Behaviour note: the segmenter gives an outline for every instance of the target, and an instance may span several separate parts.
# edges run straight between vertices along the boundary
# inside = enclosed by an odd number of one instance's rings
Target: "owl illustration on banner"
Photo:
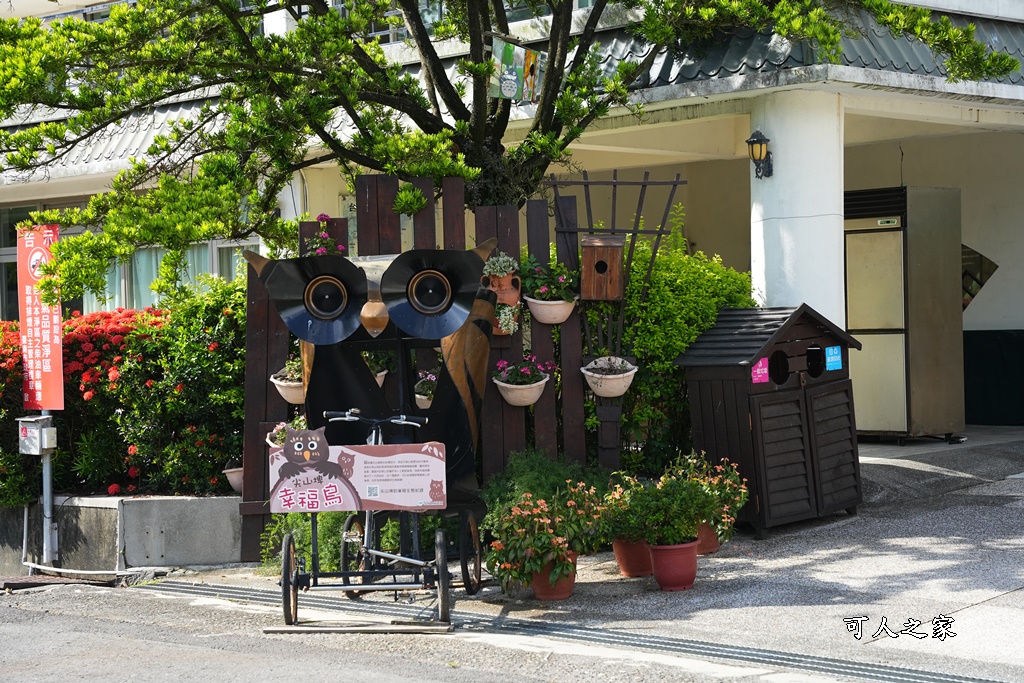
[[[284,479],[291,478],[311,470],[323,476],[339,479],[344,476],[342,465],[329,461],[329,447],[325,434],[325,429],[322,427],[318,429],[296,430],[287,427],[284,448],[282,453],[286,461],[280,467],[280,477]]]
[[[390,256],[348,257],[333,255],[273,260],[246,251],[244,255],[257,274],[290,332],[299,338],[307,373],[306,412],[309,427],[323,429],[327,443],[337,446],[367,443],[368,427],[357,422],[326,422],[323,411],[342,411],[357,408],[368,417],[387,417],[401,412],[428,416],[428,424],[407,433],[400,427],[384,425],[384,443],[440,441],[445,444],[448,501],[479,502],[475,463],[480,441],[480,419],[487,374],[494,295],[479,285],[485,260],[497,242],[490,240],[468,251],[417,249]],[[442,361],[432,404],[425,412],[410,406],[391,406],[362,355],[365,351],[403,352],[441,347]],[[414,372],[400,364],[398,380],[406,390],[407,404],[413,400]]]

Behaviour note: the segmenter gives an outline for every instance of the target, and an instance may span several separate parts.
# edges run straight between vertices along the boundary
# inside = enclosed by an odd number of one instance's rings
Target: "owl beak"
[[[371,299],[364,304],[361,310],[360,317],[361,324],[374,339],[386,328],[389,321],[389,316],[388,311],[385,305],[379,298],[379,292],[376,300]]]
[[[305,450],[303,453],[305,460],[308,461],[310,460],[311,454],[309,450]]]

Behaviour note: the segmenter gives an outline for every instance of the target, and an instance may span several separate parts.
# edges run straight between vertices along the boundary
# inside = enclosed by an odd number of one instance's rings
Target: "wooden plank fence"
[[[580,371],[595,343],[581,313],[583,306],[577,306],[569,319],[560,326],[557,355],[551,326],[532,321],[529,329],[532,351],[542,361],[558,359],[562,370],[559,396],[554,381],[548,382],[539,401],[531,409],[505,404],[494,386],[485,392],[478,478],[483,482],[504,470],[512,453],[532,446],[552,457],[561,452],[568,459],[584,463],[587,456],[587,434],[585,428],[585,381]],[[248,291],[243,495],[240,511],[243,517],[242,561],[259,560],[259,536],[269,519],[267,449],[264,439],[270,425],[288,419],[290,410],[269,382],[269,376],[283,366],[289,347],[290,336],[250,265]],[[413,182],[428,198],[428,205],[412,218],[413,248],[465,249],[495,236],[498,249],[518,259],[520,252],[520,210],[515,206],[483,206],[475,209],[475,234],[468,235],[462,179],[446,178],[441,186],[444,198],[440,236],[435,223],[434,184],[427,178]],[[356,179],[357,244],[349,244],[347,219],[330,219],[327,233],[350,250],[345,253],[360,256],[395,254],[402,252],[401,217],[391,209],[399,186],[398,178],[386,176],[361,176]],[[554,195],[554,231],[546,199],[530,200],[525,205],[527,251],[546,266],[553,232],[558,259],[572,270],[579,269],[579,233],[594,231],[589,184],[604,184],[586,180],[586,225],[578,225],[576,197]],[[601,427],[598,434],[599,464],[615,469],[619,463],[619,423],[622,399],[600,399],[597,406]],[[517,363],[523,352],[523,329],[511,335],[491,337],[490,368],[501,358]],[[300,245],[321,226],[316,222],[300,223]],[[430,351],[417,353],[417,369],[431,369],[434,360]],[[619,332],[612,346],[618,351],[621,345],[622,316],[609,324],[609,332],[617,323]],[[385,381],[385,394],[394,405],[397,391]],[[616,229],[613,218],[611,231],[636,235],[636,229]],[[642,190],[637,216],[643,203]]]

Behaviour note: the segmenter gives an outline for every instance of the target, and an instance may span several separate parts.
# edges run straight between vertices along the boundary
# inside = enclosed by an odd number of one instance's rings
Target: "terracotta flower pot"
[[[613,551],[622,575],[628,577],[635,577],[648,576],[652,574],[651,557],[648,544],[645,540],[635,541],[630,541],[622,539],[617,539],[612,542]]]
[[[513,272],[503,276],[484,275],[481,282],[487,289],[496,293],[497,297],[497,304],[505,304],[515,307],[521,302],[521,282],[517,272]],[[509,334],[498,326],[495,318],[493,325],[492,335],[505,335]]]
[[[536,599],[546,601],[563,600],[569,598],[573,593],[576,575],[576,566],[577,556],[576,552],[570,552],[569,557],[573,564],[573,568],[570,574],[556,580],[553,585],[550,581],[550,574],[553,569],[553,562],[549,562],[541,571],[535,572],[530,585],[533,589]]]
[[[652,568],[655,579],[663,591],[670,591],[687,590],[692,588],[697,572],[697,548],[699,541],[695,540],[688,543],[673,545],[650,545],[650,551]]]
[[[698,546],[697,555],[703,555],[712,554],[720,548],[716,530],[709,524],[702,522],[698,529]]]

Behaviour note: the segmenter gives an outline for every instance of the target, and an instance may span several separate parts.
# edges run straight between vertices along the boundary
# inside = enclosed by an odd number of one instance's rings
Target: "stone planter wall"
[[[194,497],[57,497],[53,503],[58,526],[58,548],[62,568],[101,571],[140,567],[167,567],[226,564],[241,562],[241,519],[238,509],[240,498],[232,496],[200,498]],[[24,575],[29,571],[21,565],[23,521],[23,509],[0,509],[0,574],[11,576]],[[40,563],[42,551],[41,506],[35,503],[30,508],[28,538],[28,561]],[[118,549],[119,525],[121,547]]]

